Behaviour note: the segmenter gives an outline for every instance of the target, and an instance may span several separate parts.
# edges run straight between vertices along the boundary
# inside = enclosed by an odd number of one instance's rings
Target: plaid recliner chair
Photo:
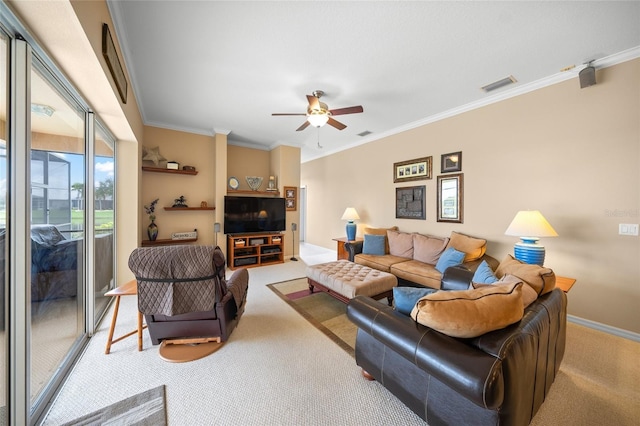
[[[220,341],[226,341],[237,324],[244,310],[248,287],[248,272],[245,268],[236,270],[228,281],[225,278],[226,267],[224,255],[219,247],[186,245],[137,248],[130,254],[129,267],[136,277],[138,288],[138,308],[145,316],[152,342],[155,346],[165,339],[173,339],[197,337],[220,337]]]

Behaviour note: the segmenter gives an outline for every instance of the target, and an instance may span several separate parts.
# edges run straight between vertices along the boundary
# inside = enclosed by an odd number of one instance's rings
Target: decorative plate
[[[239,182],[237,178],[235,177],[230,177],[228,181],[228,185],[231,189],[236,190],[237,190],[239,186]]]

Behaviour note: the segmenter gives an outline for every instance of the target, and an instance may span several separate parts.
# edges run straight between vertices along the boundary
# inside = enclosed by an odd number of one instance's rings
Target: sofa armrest
[[[357,296],[348,303],[347,315],[359,328],[426,372],[444,383],[479,406],[484,408],[495,409],[501,406],[504,398],[504,382],[500,359],[470,346],[459,340],[435,331],[419,324],[409,317],[399,313],[392,308],[364,296]]]
[[[467,290],[472,280],[474,273],[462,265],[455,265],[457,266],[452,266],[446,269],[441,280],[441,290]]]
[[[353,262],[356,254],[358,254],[362,253],[363,247],[363,241],[354,241],[350,242],[346,242],[344,245],[345,250],[349,253],[349,261]]]

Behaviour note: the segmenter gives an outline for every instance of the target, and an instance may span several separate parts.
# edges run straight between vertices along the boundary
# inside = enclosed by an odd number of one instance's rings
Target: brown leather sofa
[[[355,352],[356,362],[363,370],[363,374],[372,376],[431,426],[472,424],[477,425],[528,425],[542,404],[556,376],[565,351],[567,304],[566,295],[557,288],[541,296],[525,309],[522,320],[503,329],[490,332],[475,338],[465,339],[454,338],[431,329],[383,304],[364,296],[358,296],[351,300],[347,309],[347,315],[358,327]],[[447,269],[442,285],[443,290],[461,288],[459,281],[448,285],[446,281]],[[458,274],[456,280],[471,280],[472,272]]]

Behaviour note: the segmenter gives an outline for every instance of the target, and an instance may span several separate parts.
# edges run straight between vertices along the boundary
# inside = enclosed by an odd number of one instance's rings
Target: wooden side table
[[[349,253],[345,248],[344,246],[346,242],[363,241],[363,238],[357,238],[353,241],[349,241],[346,237],[343,237],[339,238],[335,238],[331,240],[338,242],[337,243],[337,248],[336,246],[337,254],[337,260],[349,260]]]
[[[566,293],[568,293],[576,281],[576,279],[567,277],[557,276],[556,277],[556,287],[560,288],[561,289]]]
[[[130,296],[132,295],[137,296],[137,281],[134,279],[104,294],[107,296],[115,297],[115,303],[114,310],[107,343],[106,345],[105,354],[109,354],[112,344],[116,343],[132,335],[137,333],[138,337],[138,351],[142,351],[143,345],[143,337],[142,332],[147,326],[142,324],[143,322],[142,313],[138,312],[137,325],[137,329],[115,339],[113,337],[115,329],[121,296]]]

